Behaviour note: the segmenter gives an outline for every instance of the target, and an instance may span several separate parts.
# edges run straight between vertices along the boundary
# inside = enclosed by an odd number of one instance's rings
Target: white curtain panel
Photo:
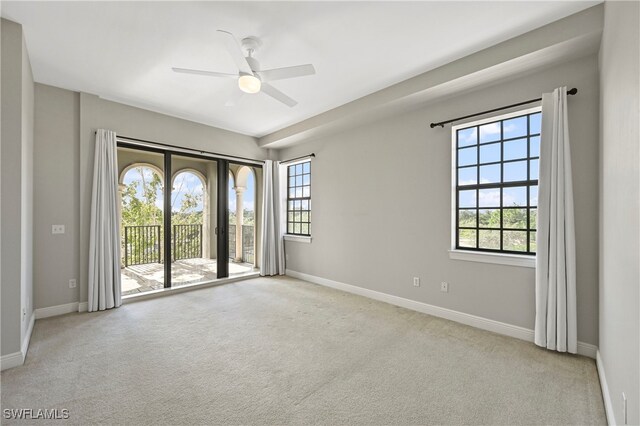
[[[119,234],[120,226],[118,212],[118,179],[116,134],[112,131],[100,129],[96,132],[93,188],[91,210],[88,291],[88,312],[113,308],[121,305],[120,247]]]
[[[536,289],[535,343],[540,346],[563,352],[577,353],[576,276],[575,234],[571,163],[568,126],[567,101],[567,88],[561,87],[548,94],[543,94],[542,105],[542,118],[537,226]]]
[[[279,162],[275,162],[271,160],[266,160],[263,169],[264,182],[263,185],[263,207],[262,216],[263,220],[262,233],[262,260],[260,264],[260,275],[265,276],[281,275],[285,274],[284,249],[282,219],[283,219],[282,206],[280,195],[281,168]]]

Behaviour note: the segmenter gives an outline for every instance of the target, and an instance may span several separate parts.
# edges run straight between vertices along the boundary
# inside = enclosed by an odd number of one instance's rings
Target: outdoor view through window
[[[456,196],[455,221],[455,249],[525,254],[536,254],[536,228],[541,114],[538,108],[521,114],[496,117],[490,122],[483,121],[454,127]]]

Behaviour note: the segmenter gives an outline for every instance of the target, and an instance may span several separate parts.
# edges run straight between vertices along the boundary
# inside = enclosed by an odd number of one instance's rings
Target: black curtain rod
[[[542,100],[542,98],[537,98],[501,107],[485,111],[480,112],[465,116],[447,120],[440,122],[430,124],[431,129],[437,126],[444,127],[445,124],[453,123],[453,122],[482,115],[503,110],[532,103],[537,102]],[[576,87],[571,89],[567,91],[567,95],[573,95],[577,94],[578,90]]]
[[[199,150],[163,143],[152,141],[136,138],[126,136],[116,135],[116,138],[145,143],[156,145],[169,148],[173,148],[181,150],[190,151],[197,154],[206,154],[220,157],[224,157],[241,160],[264,163],[264,160],[260,160],[244,157],[236,156],[225,154],[208,151]],[[94,130],[94,134],[98,133]]]
[[[280,162],[280,164],[283,164],[291,162],[297,160],[305,158],[309,158],[309,157],[313,158],[315,157],[315,153],[311,153],[311,154],[298,157],[283,161]]]

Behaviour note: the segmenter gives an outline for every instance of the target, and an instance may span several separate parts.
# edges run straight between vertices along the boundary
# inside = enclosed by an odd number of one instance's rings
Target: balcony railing
[[[254,225],[242,225],[242,261],[248,263],[254,263]],[[229,259],[236,259],[236,225],[232,224],[228,225],[229,231]]]
[[[124,226],[124,263],[125,267],[135,265],[154,263],[161,263],[162,259],[161,254],[161,225],[146,225],[142,226]]]
[[[153,263],[163,263],[162,249],[163,245],[163,234],[161,225],[144,225],[140,226],[124,226],[123,261],[125,267]],[[203,249],[203,227],[199,224],[190,224],[186,225],[173,225],[172,240],[172,261],[202,257]],[[254,225],[242,225],[242,261],[248,263],[254,263]],[[236,225],[229,225],[229,258],[236,259]]]
[[[173,225],[172,242],[172,259],[173,261],[185,259],[200,258],[202,257],[202,225],[197,224],[195,225]]]

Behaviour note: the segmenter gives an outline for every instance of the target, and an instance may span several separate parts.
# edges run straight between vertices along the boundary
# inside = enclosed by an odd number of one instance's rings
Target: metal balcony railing
[[[254,263],[254,225],[242,225],[242,261],[248,263]],[[228,225],[229,247],[229,259],[236,259],[236,225],[232,224]]]
[[[172,242],[172,259],[173,261],[185,259],[200,258],[202,257],[202,225],[198,224],[194,225],[188,224],[190,225],[173,225]]]
[[[161,225],[145,225],[141,226],[124,226],[124,263],[125,267],[135,265],[154,263],[161,263],[162,259],[161,254]]]

